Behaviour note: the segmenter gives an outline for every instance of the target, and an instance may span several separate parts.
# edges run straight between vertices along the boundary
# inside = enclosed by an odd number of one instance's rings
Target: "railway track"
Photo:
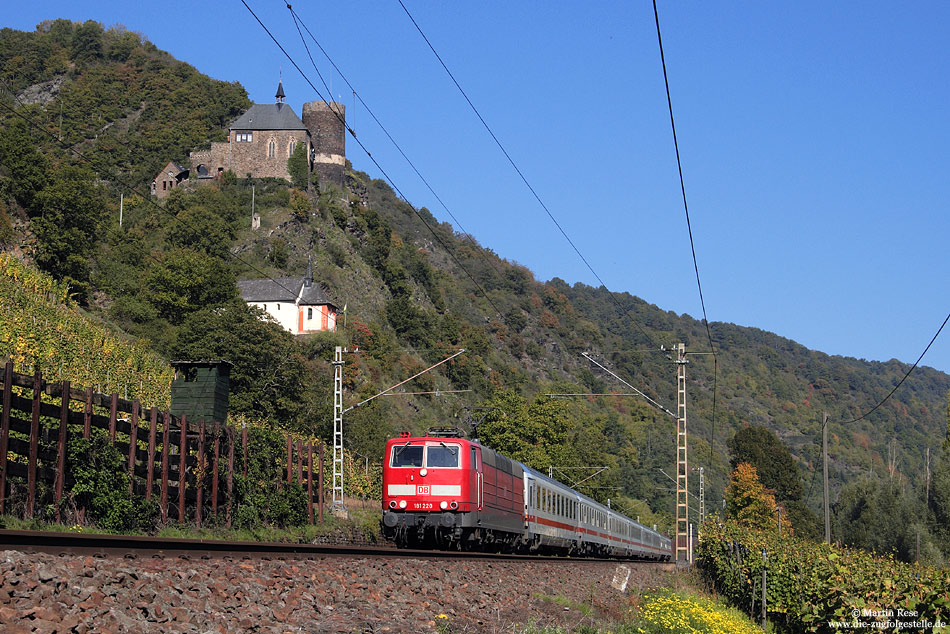
[[[88,555],[100,557],[177,557],[185,559],[206,559],[219,558],[242,559],[289,559],[302,560],[328,556],[339,557],[384,558],[466,559],[481,559],[505,561],[538,561],[568,563],[581,561],[590,562],[618,562],[610,559],[551,557],[495,553],[401,549],[382,546],[269,542],[230,541],[57,532],[10,530],[0,530],[0,550],[14,550],[24,552],[41,552],[56,555]],[[663,565],[656,562],[623,562],[647,565]]]

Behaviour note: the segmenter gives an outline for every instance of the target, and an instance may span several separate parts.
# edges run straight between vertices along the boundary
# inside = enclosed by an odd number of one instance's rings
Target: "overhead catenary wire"
[[[665,413],[674,418],[676,418],[676,414],[653,399],[627,382],[598,362],[585,352],[581,354],[583,356],[632,390],[646,400],[658,410]]]
[[[83,162],[96,169],[102,169],[94,161],[46,129],[34,119],[0,101],[0,106],[4,107],[7,111],[25,121],[28,125],[49,137],[63,149],[74,154]],[[289,293],[296,294],[294,291],[250,262],[229,250],[229,255],[263,277]],[[152,199],[149,193],[143,194],[138,187],[131,185],[119,178],[113,179],[131,192],[139,194],[145,202],[160,210],[165,209]],[[17,103],[22,107],[24,106],[1,77],[0,82],[14,98]],[[183,218],[178,218],[179,221],[197,231],[196,227]],[[145,253],[143,257],[154,262],[159,261],[149,253]],[[465,392],[471,390],[461,390],[449,391],[445,390],[441,393],[452,393]],[[413,350],[411,351],[418,353],[421,351]]]
[[[467,94],[446,64],[418,23],[401,0],[396,0],[399,4],[463,97],[514,170],[576,254],[591,273],[608,292],[610,298],[620,311],[622,316],[629,316],[629,308],[624,307],[616,297],[609,289],[600,276],[567,233],[524,174]],[[640,331],[655,348],[660,348],[656,342],[636,320],[631,320]]]
[[[873,408],[853,419],[844,421],[841,424],[849,424],[857,422],[864,419],[885,404],[889,399],[901,386],[915,369],[939,336],[950,319],[949,313],[939,328],[918,358],[893,389],[878,403]]]
[[[353,139],[373,163],[396,193],[411,209],[433,236],[470,280],[503,321],[505,320],[504,315],[467,268],[461,263],[456,255],[448,246],[413,205],[409,201],[386,171],[351,129],[347,127],[341,115],[332,108],[330,110],[348,131]],[[331,98],[325,98],[297,62],[257,15],[245,0],[240,0],[244,6],[290,62],[315,93],[326,102],[330,104]],[[306,41],[303,40],[304,47],[309,51]]]
[[[52,139],[63,149],[76,155],[80,160],[94,168],[99,169],[95,162],[73,147],[61,141],[52,133],[47,130],[32,118],[11,107],[7,104],[0,101],[0,105],[9,112],[25,121],[29,125]],[[295,292],[285,286],[278,280],[272,277],[252,263],[229,251],[230,256],[271,281],[281,288],[291,293]],[[114,180],[131,192],[139,194],[143,200],[161,210],[163,209],[159,204],[152,200],[149,193],[143,194],[138,187],[131,185],[117,177]],[[192,225],[186,220],[179,218],[178,220],[192,229],[198,231],[198,228]],[[151,254],[147,253],[143,256],[153,261],[157,261]]]
[[[347,86],[351,90],[354,100],[358,100],[373,120],[429,191],[455,223],[458,228],[473,246],[478,246],[474,239],[416,166],[370,107],[320,43],[303,20],[294,10],[290,3],[285,3],[293,18],[299,34],[301,26]],[[495,261],[485,255],[484,250],[478,249],[477,253],[500,274],[502,273]],[[307,48],[308,55],[314,68],[328,92],[329,88]],[[351,127],[347,126],[351,134],[355,136],[355,132]]]
[[[712,447],[715,436],[715,427],[718,379],[718,357],[715,352],[705,305],[689,212],[682,165],[678,144],[667,69],[664,52],[656,0],[653,0],[653,5],[659,49],[669,112],[676,159],[692,257],[707,339],[714,356],[714,377],[713,414],[711,424],[711,439],[709,443],[709,462],[712,463]]]

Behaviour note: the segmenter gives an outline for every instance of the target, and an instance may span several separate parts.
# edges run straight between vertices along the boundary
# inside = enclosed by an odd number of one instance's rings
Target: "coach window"
[[[393,448],[391,463],[391,467],[421,467],[423,463],[423,446],[406,444],[407,445],[398,445]]]

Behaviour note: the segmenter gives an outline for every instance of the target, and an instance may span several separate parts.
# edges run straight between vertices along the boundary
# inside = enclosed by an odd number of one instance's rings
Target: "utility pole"
[[[762,574],[762,586],[761,609],[761,626],[763,630],[767,630],[767,551],[763,547],[762,554],[763,567]]]
[[[343,440],[342,421],[343,417],[342,380],[343,361],[342,356],[343,348],[336,345],[334,355],[334,416],[333,449],[332,503],[331,512],[336,516],[348,517],[343,498]]]
[[[823,500],[824,518],[825,542],[831,544],[829,500],[828,466],[827,447],[827,429],[828,415],[825,411],[823,414],[822,435],[823,475]]]
[[[676,345],[677,357],[674,362],[677,367],[677,445],[676,510],[676,547],[675,560],[691,563],[690,557],[688,503],[688,470],[687,447],[686,406],[686,360],[685,344],[681,343]]]
[[[925,505],[929,505],[929,492],[931,475],[930,470],[930,449],[928,446],[926,449],[926,467],[925,484],[926,488],[925,493]]]
[[[119,225],[121,229],[123,222],[124,199],[124,193],[120,192],[120,204]]]

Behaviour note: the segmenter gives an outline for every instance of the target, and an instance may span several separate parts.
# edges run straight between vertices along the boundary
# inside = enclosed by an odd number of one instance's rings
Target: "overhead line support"
[[[676,547],[675,558],[677,562],[691,563],[689,537],[688,496],[688,468],[687,445],[686,406],[686,360],[685,344],[679,343],[676,347],[677,357],[674,362],[677,367],[677,426],[676,509]]]

